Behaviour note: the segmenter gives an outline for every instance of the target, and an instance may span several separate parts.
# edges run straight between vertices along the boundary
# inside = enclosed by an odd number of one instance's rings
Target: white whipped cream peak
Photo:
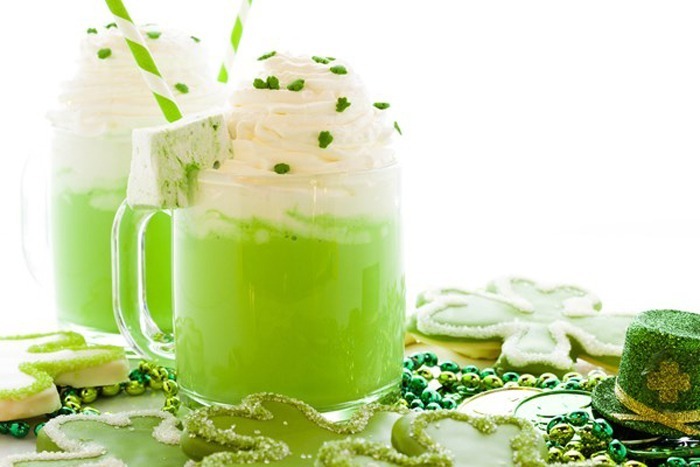
[[[82,43],[74,77],[62,85],[57,108],[48,115],[54,126],[87,135],[98,135],[107,132],[128,132],[134,128],[161,124],[165,121],[130,52],[122,35],[117,27],[101,27],[86,33]],[[141,27],[142,33],[159,69],[170,85],[177,102],[186,115],[221,106],[226,94],[223,86],[216,82],[215,75],[208,65],[206,50],[198,39],[181,32],[152,25]],[[179,83],[186,85],[189,92],[183,93],[174,87]],[[110,50],[110,55],[101,59],[97,54],[102,50]]]
[[[271,57],[261,61],[262,69],[256,77],[263,81],[275,76],[279,81],[279,89],[257,89],[252,78],[235,91],[231,99],[232,110],[229,121],[229,130],[233,143],[234,158],[223,163],[221,171],[250,175],[274,174],[274,166],[281,163],[289,165],[291,174],[313,174],[360,171],[386,166],[394,163],[394,153],[391,143],[396,130],[389,111],[376,108],[361,79],[346,62],[336,58],[322,64],[308,56],[296,56],[285,53],[277,53]],[[329,132],[334,139],[326,148],[319,147],[320,132]],[[335,110],[339,98],[346,98],[351,105],[341,112]],[[298,80],[305,80],[301,91],[288,90],[286,86]],[[347,70],[346,74],[333,73],[330,68],[341,66]]]

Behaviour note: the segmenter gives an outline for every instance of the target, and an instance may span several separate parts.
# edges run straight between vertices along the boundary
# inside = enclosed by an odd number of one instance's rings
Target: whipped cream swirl
[[[90,136],[106,133],[128,133],[134,128],[165,123],[160,111],[117,27],[101,27],[88,32],[82,42],[75,75],[67,82],[63,83],[57,108],[48,114],[53,126]],[[185,114],[197,112],[220,106],[225,99],[224,87],[215,81],[215,74],[209,69],[206,52],[199,40],[181,32],[150,26],[140,28],[161,72],[171,87],[176,100]],[[99,57],[100,51],[109,51],[109,55],[103,59]]]
[[[277,53],[261,62],[264,66],[257,78],[265,82],[271,77],[279,79],[279,89],[257,89],[251,80],[233,94],[229,128],[233,143],[234,158],[224,163],[220,171],[249,175],[274,174],[275,165],[284,164],[289,166],[289,174],[311,174],[352,172],[387,166],[394,162],[394,152],[391,146],[391,141],[396,131],[386,109],[382,110],[374,106],[362,81],[345,62],[336,59],[316,61],[309,56],[295,56]],[[320,132],[328,132],[334,140],[324,149],[319,142]],[[340,113],[336,108],[339,98],[345,98],[351,104]],[[300,91],[287,90],[287,86],[299,80],[305,81]],[[346,74],[333,73],[330,67],[345,67]]]

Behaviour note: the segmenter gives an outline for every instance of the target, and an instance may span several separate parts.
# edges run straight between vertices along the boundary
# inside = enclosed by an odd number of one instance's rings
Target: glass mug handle
[[[147,292],[145,251],[146,245],[145,237],[148,224],[152,217],[161,210],[129,206],[125,200],[121,205],[115,217],[112,232],[112,265],[113,303],[115,318],[121,333],[130,345],[140,354],[168,366],[174,366],[175,357],[174,350],[174,339],[172,334],[163,332],[152,318],[147,302]]]

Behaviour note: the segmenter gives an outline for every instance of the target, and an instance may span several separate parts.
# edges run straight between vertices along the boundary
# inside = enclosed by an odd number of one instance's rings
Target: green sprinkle
[[[257,89],[268,89],[268,85],[267,82],[259,78],[256,78],[253,83],[253,86]]]
[[[149,31],[148,33],[147,31],[147,36],[152,39],[158,39],[161,35],[162,34],[161,32],[153,31]]]
[[[202,40],[195,36],[190,36],[191,39],[196,43],[200,43],[201,41]]]
[[[277,53],[276,51],[272,51],[270,52],[265,54],[257,58],[258,61],[262,61],[270,58],[276,55]]]
[[[330,60],[327,58],[319,56],[312,56],[312,60],[320,64],[329,64],[331,60]]]
[[[219,162],[218,160],[213,163],[213,169],[217,170],[219,169],[221,164],[220,165],[220,160]]]
[[[390,104],[385,102],[376,102],[372,105],[378,109],[383,110],[388,109],[390,106]]]
[[[285,174],[289,172],[290,172],[290,167],[288,164],[284,163],[279,163],[274,166],[274,171],[278,174]]]
[[[96,28],[88,28],[87,30],[87,34],[97,34],[98,32]]]
[[[329,56],[325,58],[329,60],[329,61],[333,61],[337,59],[335,57],[331,57]]]
[[[174,86],[174,88],[183,94],[185,94],[189,93],[189,88],[186,84],[182,83],[176,83]]]
[[[348,73],[346,68],[343,66],[334,66],[330,68],[330,71],[335,74],[342,75],[344,75]]]
[[[402,131],[397,121],[394,122],[394,127],[397,132],[401,135],[402,135]]]
[[[350,106],[352,104],[348,101],[347,97],[339,97],[336,104],[336,111],[338,112],[342,112]]]
[[[303,79],[298,79],[294,81],[287,85],[288,90],[297,92],[302,90],[304,86],[305,82]]]
[[[114,22],[112,23],[110,23],[105,26],[106,29],[115,28],[117,28],[117,24]]]
[[[97,53],[98,58],[103,59],[105,59],[111,56],[112,54],[112,52],[110,48],[102,48],[104,49],[100,49]]]
[[[274,90],[278,90],[280,89],[280,85],[279,80],[277,77],[273,76],[268,76],[267,79],[267,85],[269,89]]]
[[[333,141],[333,137],[331,133],[328,131],[324,131],[320,132],[318,137],[319,147],[324,149],[328,147]]]

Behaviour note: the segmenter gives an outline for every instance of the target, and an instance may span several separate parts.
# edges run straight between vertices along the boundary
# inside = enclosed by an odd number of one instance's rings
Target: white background
[[[403,0],[256,0],[249,18],[236,72],[238,78],[249,76],[256,56],[271,49],[344,57],[364,76],[377,100],[390,101],[404,131],[400,150],[405,170],[405,250],[410,301],[420,288],[438,285],[480,286],[495,276],[523,273],[539,280],[575,282],[597,292],[611,310],[638,310],[660,306],[700,310],[700,205],[697,164],[700,142],[700,3],[688,1],[481,1],[449,0],[426,2]],[[87,27],[111,22],[106,6],[98,0],[15,2],[0,28],[0,96],[0,138],[3,175],[0,190],[0,335],[50,328],[53,315],[48,288],[36,285],[24,266],[21,245],[20,210],[20,172],[26,157],[46,151],[44,112],[51,107],[60,78],[70,74],[77,45]],[[215,61],[221,56],[239,1],[230,0],[125,0],[135,20],[179,27],[205,39]]]

